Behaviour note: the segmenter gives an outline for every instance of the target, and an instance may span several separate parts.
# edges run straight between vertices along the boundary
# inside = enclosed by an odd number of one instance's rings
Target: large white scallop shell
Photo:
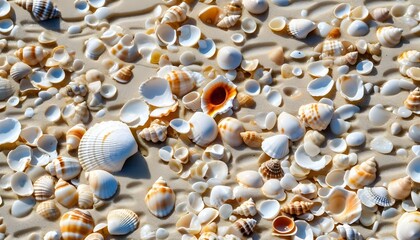
[[[140,222],[139,218],[136,213],[131,210],[127,209],[117,209],[109,212],[107,216],[107,226],[108,232],[112,235],[125,235],[130,233],[134,231],[138,227]]]
[[[293,19],[288,23],[287,28],[289,34],[299,39],[303,39],[306,38],[307,35],[316,28],[316,24],[313,22],[309,20],[305,19]]]
[[[93,170],[86,173],[86,177],[91,188],[95,196],[100,199],[108,199],[114,196],[117,191],[118,187],[118,182],[116,178],[111,174],[103,170]]]
[[[161,218],[167,216],[171,214],[174,208],[175,204],[175,194],[173,190],[168,186],[166,181],[161,177],[159,177],[148,192],[145,198],[146,205],[151,213],[157,217]]]
[[[286,156],[289,152],[289,138],[285,135],[281,134],[266,138],[262,143],[262,150],[269,156],[273,158],[280,159]]]
[[[166,79],[158,77],[153,77],[143,82],[140,86],[139,91],[141,96],[145,102],[156,107],[166,107],[174,105],[175,101],[171,91],[170,84]]]
[[[196,112],[190,119],[189,121],[188,121],[191,127],[191,130],[188,136],[194,142],[198,145],[201,146],[206,146],[208,145],[215,140],[218,134],[218,128],[216,122],[213,118],[208,115],[201,112]]]
[[[137,152],[138,148],[137,144],[128,126],[121,122],[115,121],[104,121],[106,122],[97,123],[84,134],[80,143],[78,151],[79,160],[83,168],[87,171],[98,169],[102,169],[111,172],[115,172],[121,170],[125,162],[129,157]]]

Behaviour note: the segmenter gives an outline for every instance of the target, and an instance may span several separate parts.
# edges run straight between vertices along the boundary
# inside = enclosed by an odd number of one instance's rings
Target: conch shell
[[[370,184],[375,181],[376,177],[376,162],[374,158],[375,157],[372,157],[361,164],[353,167],[346,173],[345,180],[348,186],[352,189],[358,189]]]
[[[410,110],[415,113],[419,114],[420,112],[420,88],[418,87],[412,91],[408,96],[406,100],[404,101],[404,105]]]
[[[390,26],[386,26],[388,27],[381,27],[377,29],[376,35],[378,39],[382,46],[389,47],[394,47],[400,42],[403,30],[403,29]]]
[[[241,205],[234,209],[232,213],[236,215],[238,215],[246,217],[251,217],[255,215],[256,215],[257,211],[256,206],[251,197],[250,199],[249,199],[241,204]]]
[[[162,24],[167,23],[171,23],[182,22],[186,20],[187,16],[186,14],[188,10],[188,6],[187,3],[183,2],[181,4],[170,7],[164,14],[161,21]]]

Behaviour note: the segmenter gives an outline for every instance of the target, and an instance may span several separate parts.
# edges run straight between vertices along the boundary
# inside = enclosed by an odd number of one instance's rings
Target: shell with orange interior
[[[233,105],[233,101],[237,94],[236,85],[226,78],[222,76],[218,76],[218,77],[210,82],[204,87],[203,92],[201,98],[202,99],[201,103],[201,107],[204,113],[209,114],[212,118],[219,114],[222,114],[227,112],[231,109]]]

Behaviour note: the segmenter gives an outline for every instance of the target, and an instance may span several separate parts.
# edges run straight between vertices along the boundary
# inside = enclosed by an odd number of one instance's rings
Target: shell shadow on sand
[[[122,177],[125,177],[133,179],[149,179],[152,177],[151,176],[148,165],[144,157],[138,152],[128,158],[124,165],[123,169],[120,171],[115,173],[114,175]]]

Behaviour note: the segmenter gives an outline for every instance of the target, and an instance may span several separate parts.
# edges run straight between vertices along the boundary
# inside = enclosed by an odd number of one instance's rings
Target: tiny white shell
[[[263,219],[265,219],[269,220],[273,219],[279,214],[280,210],[280,203],[276,200],[265,200],[258,204],[257,207],[258,213],[260,214]]]
[[[239,44],[241,44],[245,39],[245,37],[240,33],[235,33],[231,35],[231,39],[234,43]]]
[[[162,43],[165,45],[173,45],[176,41],[177,39],[176,30],[174,29],[169,25],[165,23],[157,26],[156,31],[156,35],[157,37],[160,41]]]
[[[206,39],[204,40],[199,40],[198,43],[198,51],[202,54],[207,58],[211,58],[216,52],[216,45],[213,40],[214,39]]]
[[[252,96],[256,96],[260,94],[260,90],[261,90],[259,82],[253,79],[249,79],[245,81],[244,89],[245,93],[246,93]]]
[[[13,21],[12,20],[7,18],[8,19],[4,19],[0,20],[0,32],[3,33],[7,33],[11,31],[13,29],[14,25]]]
[[[379,126],[385,124],[391,117],[391,113],[385,109],[383,105],[379,104],[377,104],[370,109],[368,117],[370,122],[372,122],[374,125]]]
[[[342,153],[347,150],[347,145],[345,140],[341,138],[333,138],[335,139],[328,140],[328,144],[327,144],[330,150],[337,153]]]
[[[24,198],[18,199],[14,201],[11,207],[10,212],[12,216],[19,218],[26,216],[31,212],[33,208],[36,204],[36,200],[32,197],[26,197]]]
[[[364,91],[363,82],[360,76],[358,75],[353,74],[349,74],[347,75],[343,75],[338,78],[336,82],[336,87],[340,92],[341,95],[346,99],[350,101],[358,101],[362,99],[364,95]]]
[[[115,85],[109,84],[103,84],[100,89],[100,93],[104,98],[109,99],[113,98],[116,95],[117,91],[117,87]]]
[[[303,145],[300,145],[297,149],[294,155],[296,163],[301,167],[307,169],[318,171],[324,168],[331,160],[331,156],[327,155],[320,156],[322,155],[311,156],[306,153]]]
[[[175,118],[177,119],[172,119],[169,124],[174,130],[181,134],[186,134],[190,132],[191,128],[190,124],[186,121],[185,120],[180,118]]]
[[[359,146],[365,143],[366,139],[366,137],[364,133],[362,132],[353,132],[346,136],[346,141],[347,145],[352,147]]]
[[[253,14],[261,14],[268,10],[268,6],[269,8],[268,1],[266,0],[247,0],[242,3],[247,11]]]
[[[276,90],[271,90],[266,96],[267,101],[273,106],[278,107],[281,105],[282,101],[282,96],[280,92]]]
[[[247,170],[241,172],[236,175],[236,179],[239,184],[243,186],[255,188],[259,188],[263,186],[263,180],[259,173],[256,171],[251,170]]]
[[[51,67],[47,72],[46,76],[45,76],[47,80],[51,83],[61,83],[65,78],[65,74],[64,70],[60,67]]]

